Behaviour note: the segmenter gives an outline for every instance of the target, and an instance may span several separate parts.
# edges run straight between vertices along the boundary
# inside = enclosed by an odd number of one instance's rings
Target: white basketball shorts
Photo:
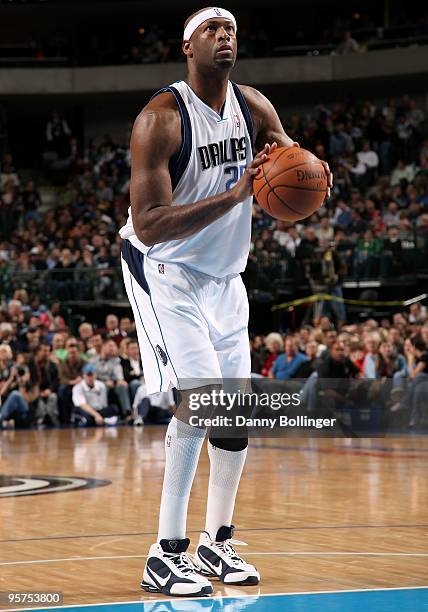
[[[155,261],[146,256],[133,246],[129,240],[123,240],[122,245],[122,266],[125,286],[135,319],[145,379],[149,394],[167,390],[172,387],[182,389],[203,386],[213,380],[230,379],[249,379],[251,370],[248,331],[248,301],[245,287],[239,275],[220,279],[203,274],[181,264]]]

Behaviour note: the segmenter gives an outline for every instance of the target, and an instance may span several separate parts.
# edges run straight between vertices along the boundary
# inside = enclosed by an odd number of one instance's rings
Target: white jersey
[[[253,130],[252,118],[243,94],[235,84],[229,81],[223,112],[219,114],[202,101],[185,81],[179,81],[159,92],[169,91],[174,95],[181,114],[182,126],[182,144],[179,153],[170,160],[170,172],[173,190],[172,204],[176,206],[196,202],[231,189],[237,182],[252,158]],[[127,224],[120,229],[121,238],[128,240],[148,258],[163,263],[180,263],[208,275],[220,278],[241,272],[245,269],[250,245],[252,196],[205,228],[187,238],[163,242],[150,247],[142,243],[135,233],[129,208]]]

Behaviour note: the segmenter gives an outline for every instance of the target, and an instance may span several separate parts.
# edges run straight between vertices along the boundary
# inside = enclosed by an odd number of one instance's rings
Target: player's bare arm
[[[172,207],[172,187],[169,169],[169,162],[172,156],[179,151],[181,144],[181,118],[173,96],[169,92],[160,95],[146,106],[135,122],[131,139],[131,152],[132,160],[130,196],[133,224],[137,237],[145,244],[149,246],[166,241],[186,238],[206,227],[244,200],[252,193],[252,178],[257,172],[258,167],[265,159],[270,150],[268,146],[263,149],[256,158],[251,161],[242,177],[232,190],[196,202]]]
[[[264,148],[266,143],[269,143],[272,148],[281,147],[290,147],[297,144],[286,134],[279,117],[275,109],[271,103],[261,92],[254,88],[247,86],[239,85],[244,94],[253,117],[255,132],[255,150],[259,151]],[[330,189],[333,184],[333,176],[326,161],[321,160],[323,164],[328,177],[328,197],[330,194]]]

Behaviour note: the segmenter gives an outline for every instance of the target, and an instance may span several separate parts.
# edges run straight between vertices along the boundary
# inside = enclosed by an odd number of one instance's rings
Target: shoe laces
[[[190,555],[184,552],[180,553],[165,553],[166,555],[183,574],[188,575],[195,572],[196,568]]]
[[[233,539],[228,539],[222,542],[216,542],[216,544],[224,554],[226,554],[233,565],[236,565],[243,562],[243,559],[238,555],[232,545],[239,546],[248,546],[245,542],[239,540]]]

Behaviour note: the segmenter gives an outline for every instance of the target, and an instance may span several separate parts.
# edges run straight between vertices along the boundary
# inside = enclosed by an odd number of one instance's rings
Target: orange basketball
[[[267,161],[262,164],[259,171],[253,182],[255,196],[261,207],[273,217],[277,219],[294,222],[306,218],[320,208],[326,196],[327,190],[327,176],[321,161],[309,151],[294,146],[289,148],[281,147],[269,154]]]

